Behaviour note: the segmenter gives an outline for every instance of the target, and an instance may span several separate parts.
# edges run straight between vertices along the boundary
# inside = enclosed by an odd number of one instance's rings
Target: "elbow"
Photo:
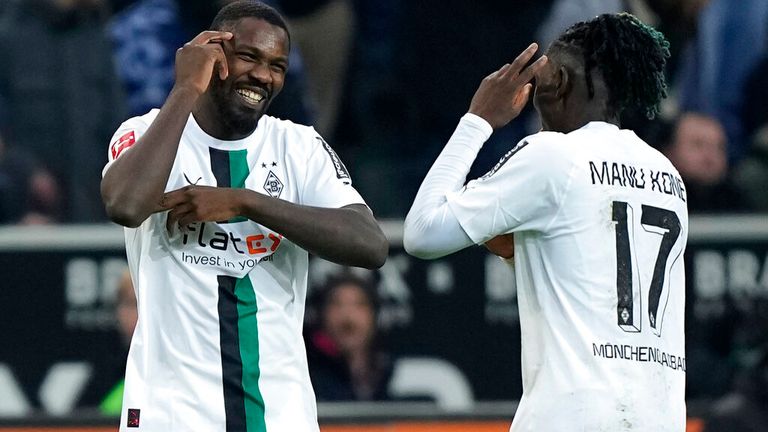
[[[130,228],[135,228],[141,225],[148,215],[141,211],[137,205],[131,205],[126,199],[122,199],[116,194],[107,192],[102,187],[102,198],[105,208],[106,213],[110,220],[122,226]]]
[[[110,220],[122,226],[130,228],[136,228],[142,224],[146,217],[142,217],[139,213],[123,206],[117,205],[113,203],[105,203],[106,212]]]
[[[406,221],[403,236],[403,247],[408,254],[417,258],[424,259],[430,259],[434,257],[432,251],[429,249],[427,244],[423,240],[423,236],[413,232],[410,228],[407,219]]]
[[[365,262],[361,266],[367,269],[374,270],[382,267],[386,262],[389,252],[389,242],[383,233],[379,232],[375,237],[368,245],[369,250],[366,256]]]
[[[412,240],[406,241],[404,236],[404,241],[403,243],[405,251],[410,255],[420,259],[430,259],[431,257],[430,251],[426,249],[423,245],[413,241]]]

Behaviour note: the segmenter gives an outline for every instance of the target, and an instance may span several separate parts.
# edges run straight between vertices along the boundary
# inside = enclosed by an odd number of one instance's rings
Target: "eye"
[[[287,69],[287,66],[281,63],[274,63],[270,66],[273,71],[274,71],[278,73],[285,73]]]
[[[236,56],[237,55],[240,59],[247,61],[253,61],[255,58],[256,57],[252,54],[248,52],[237,52]]]

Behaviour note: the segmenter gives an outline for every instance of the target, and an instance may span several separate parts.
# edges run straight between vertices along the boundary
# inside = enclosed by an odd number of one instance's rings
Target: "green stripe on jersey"
[[[239,346],[242,363],[242,387],[244,391],[244,398],[247,432],[266,432],[265,413],[265,404],[258,385],[260,375],[259,360],[259,346],[257,312],[258,308],[254,289],[249,276],[247,275],[241,279],[238,279],[235,286],[235,293],[237,300],[239,340]]]
[[[245,188],[245,181],[249,174],[249,168],[247,160],[247,150],[237,150],[233,151],[228,151],[229,156],[230,186],[232,188]],[[230,223],[247,221],[247,218],[242,216],[238,216],[229,220]]]
[[[249,174],[249,168],[247,160],[247,150],[238,150],[234,151],[229,151],[230,177],[230,187],[235,188],[245,188],[245,181]]]

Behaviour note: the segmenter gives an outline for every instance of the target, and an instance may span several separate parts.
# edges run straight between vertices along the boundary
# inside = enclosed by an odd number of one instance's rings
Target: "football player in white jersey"
[[[652,118],[666,92],[663,70],[669,54],[668,43],[661,34],[629,14],[605,15],[575,25],[561,35],[542,57],[526,67],[537,49],[535,44],[483,81],[452,137],[428,173],[405,221],[405,250],[420,258],[436,258],[475,244],[484,244],[515,268],[522,337],[523,393],[511,431],[685,431],[684,271],[682,258],[688,231],[685,185],[670,162],[629,130],[619,128],[619,115],[625,107],[643,110]],[[465,177],[480,148],[493,131],[515,118],[528,101],[534,76],[536,83],[534,102],[544,129],[522,140],[487,174],[464,185]]]
[[[246,431],[318,431],[315,400],[307,369],[305,349],[301,335],[306,293],[308,260],[307,251],[336,263],[371,268],[382,266],[387,254],[387,242],[367,205],[352,186],[350,176],[339,157],[314,129],[264,115],[269,103],[281,90],[288,65],[290,42],[287,26],[277,11],[257,1],[243,0],[228,4],[220,11],[209,30],[202,33],[177,51],[175,85],[162,108],[126,121],[115,134],[109,149],[109,161],[103,172],[102,195],[109,216],[125,228],[126,250],[137,297],[139,316],[129,354],[120,430],[156,432],[181,431],[241,432]]]

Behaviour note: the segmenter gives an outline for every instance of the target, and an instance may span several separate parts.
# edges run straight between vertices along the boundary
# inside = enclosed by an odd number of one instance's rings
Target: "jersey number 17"
[[[640,332],[642,328],[642,305],[640,272],[637,268],[637,258],[634,246],[633,208],[627,202],[612,201],[612,217],[617,226],[615,230],[617,262],[617,319],[619,327],[626,332]],[[647,311],[650,326],[654,334],[661,337],[661,330],[666,303],[669,295],[669,289],[665,289],[665,281],[667,273],[679,256],[679,254],[673,258],[672,263],[668,263],[670,255],[682,232],[680,220],[675,212],[657,207],[641,205],[641,225],[644,231],[650,234],[662,236],[655,262],[648,292]]]

